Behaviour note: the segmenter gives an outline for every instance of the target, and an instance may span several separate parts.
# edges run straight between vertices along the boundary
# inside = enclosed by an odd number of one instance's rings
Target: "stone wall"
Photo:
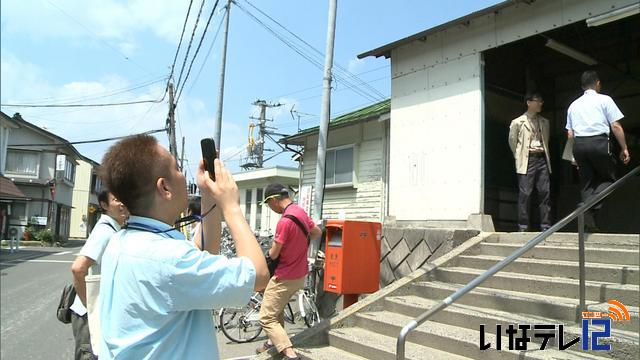
[[[380,283],[380,287],[382,288],[414,271],[428,262],[432,261],[451,250],[465,241],[479,234],[478,230],[463,229],[411,228],[405,228],[389,226],[384,226],[381,248]]]

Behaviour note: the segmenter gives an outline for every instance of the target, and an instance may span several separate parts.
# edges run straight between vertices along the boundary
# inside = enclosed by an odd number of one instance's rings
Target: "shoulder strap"
[[[300,228],[307,239],[308,245],[310,241],[309,237],[309,233],[308,231],[298,218],[292,215],[288,214],[282,216],[291,220]]]

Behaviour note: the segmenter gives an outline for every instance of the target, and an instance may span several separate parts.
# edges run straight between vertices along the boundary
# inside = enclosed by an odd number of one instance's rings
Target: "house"
[[[322,219],[344,219],[376,221],[382,222],[387,212],[388,180],[388,156],[390,108],[390,100],[385,100],[332,119],[329,125],[325,171],[325,188]],[[285,144],[302,146],[304,150],[301,181],[301,190],[308,189],[310,194],[315,181],[318,137],[318,126],[300,131],[296,134],[284,138],[280,141]],[[313,198],[309,204],[312,209]]]
[[[0,239],[10,239],[18,236],[16,228],[10,233],[10,217],[17,203],[21,204],[30,200],[16,186],[11,179],[7,178],[3,174],[7,151],[7,143],[10,130],[18,128],[17,123],[3,113],[0,117]]]
[[[75,185],[74,183],[72,206],[70,224],[70,238],[84,239],[89,235],[99,216],[101,209],[97,198],[98,194],[102,189],[102,183],[97,171],[99,167],[98,163],[86,157],[82,157],[78,162],[79,164],[76,168]]]
[[[637,50],[640,46],[639,5],[637,0],[591,0],[577,1],[530,0],[526,1],[506,1],[363,53],[359,58],[371,56],[388,58],[391,62],[391,91],[389,135],[388,212],[398,224],[453,227],[465,227],[470,214],[490,214],[497,230],[513,230],[516,226],[517,183],[513,158],[507,143],[509,121],[525,112],[524,93],[535,90],[541,92],[545,101],[542,115],[551,121],[550,149],[552,168],[552,215],[557,221],[574,209],[579,200],[577,170],[560,157],[566,140],[566,110],[571,102],[582,94],[579,75],[587,69],[595,69],[601,76],[604,93],[611,96],[626,116],[623,121],[630,153],[640,154],[640,57]],[[636,204],[628,200],[640,194],[640,179],[636,179],[607,199],[600,214],[603,231],[639,233]],[[637,155],[627,167],[619,166],[619,175],[640,164]]]
[[[7,137],[6,154],[6,159],[3,165],[2,173],[13,182],[29,200],[17,201],[13,204],[11,213],[9,217],[10,227],[9,232],[15,233],[18,238],[23,236],[25,228],[28,224],[33,224],[35,230],[50,229],[55,239],[66,241],[69,237],[70,217],[76,168],[78,162],[82,157],[74,147],[66,140],[48,131],[26,121],[17,112],[12,118],[2,112],[1,117],[6,121],[10,121],[16,126],[9,128],[10,136]]]
[[[288,167],[276,166],[269,168],[261,168],[250,171],[235,173],[233,176],[236,182],[240,196],[240,206],[252,230],[262,236],[274,235],[277,223],[281,216],[271,211],[269,207],[260,203],[264,198],[264,188],[271,183],[279,183],[290,188],[293,197],[299,185],[299,173],[298,169]]]

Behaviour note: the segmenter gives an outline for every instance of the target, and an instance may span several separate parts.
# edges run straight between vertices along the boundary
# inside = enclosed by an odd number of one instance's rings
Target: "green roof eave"
[[[352,124],[385,114],[390,112],[390,99],[387,99],[365,107],[346,114],[344,114],[335,118],[330,121],[329,128],[334,128]],[[295,134],[283,138],[278,142],[285,143],[291,143],[304,137],[312,135],[319,131],[319,126],[315,126],[315,127],[304,129]]]

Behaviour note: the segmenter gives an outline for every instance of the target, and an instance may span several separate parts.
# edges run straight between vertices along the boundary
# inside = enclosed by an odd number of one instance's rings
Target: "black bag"
[[[293,221],[301,230],[305,236],[307,240],[308,246],[310,242],[309,233],[305,226],[295,216],[287,214],[283,216]],[[279,257],[275,259],[271,259],[267,252],[267,254],[265,258],[268,269],[271,277],[273,276],[277,267],[279,263]]]
[[[71,314],[72,310],[70,308],[75,300],[76,294],[75,288],[72,283],[64,287],[62,293],[57,310],[57,316],[58,320],[65,324],[69,324],[71,321]]]
[[[267,266],[269,271],[270,277],[273,277],[274,274],[279,262],[279,257],[274,260],[275,259],[271,259],[269,255],[267,254],[265,258]]]

